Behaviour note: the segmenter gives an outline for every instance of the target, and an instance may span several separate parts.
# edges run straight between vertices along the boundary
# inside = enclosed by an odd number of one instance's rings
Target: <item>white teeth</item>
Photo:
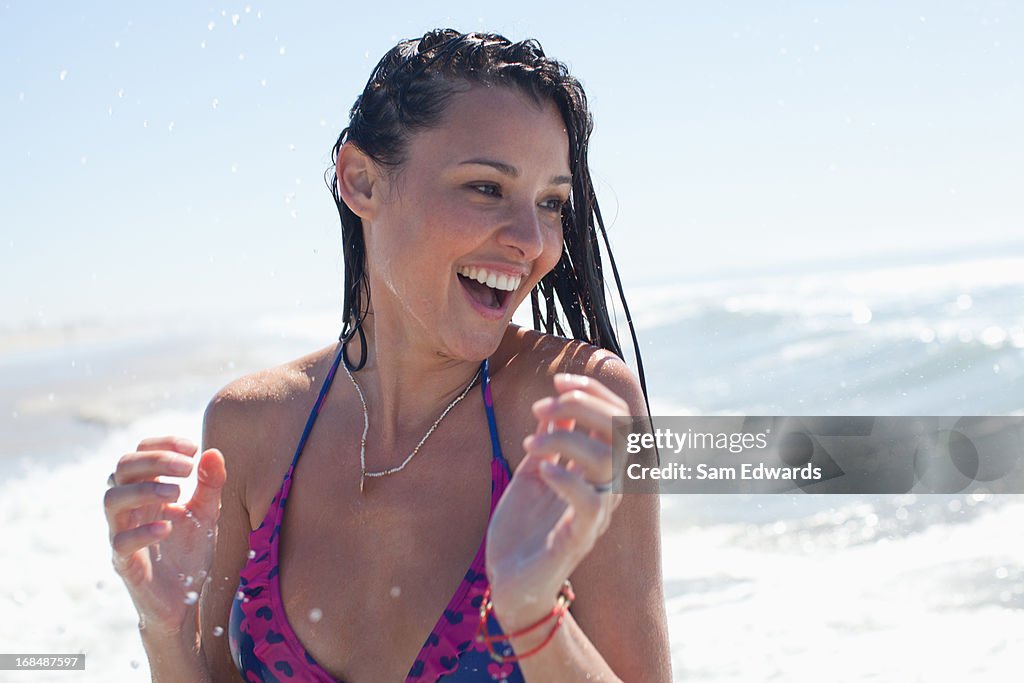
[[[460,275],[484,284],[489,287],[505,291],[513,291],[518,288],[522,280],[522,276],[516,275],[507,275],[486,270],[487,269],[470,266],[462,268],[458,271]]]

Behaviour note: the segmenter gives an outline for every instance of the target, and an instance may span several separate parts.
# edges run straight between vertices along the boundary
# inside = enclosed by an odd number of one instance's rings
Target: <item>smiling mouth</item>
[[[459,270],[458,275],[460,281],[474,301],[487,308],[497,310],[502,308],[512,293],[517,288],[522,280],[521,276],[510,276],[494,273],[481,268],[473,267],[465,267]]]
[[[463,285],[475,301],[488,308],[495,309],[500,309],[504,303],[510,292],[493,288],[478,282],[460,274],[458,277]]]

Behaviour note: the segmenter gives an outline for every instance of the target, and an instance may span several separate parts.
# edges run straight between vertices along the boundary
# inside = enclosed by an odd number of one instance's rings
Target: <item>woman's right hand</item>
[[[204,450],[198,464],[197,486],[191,500],[185,505],[176,504],[181,488],[176,484],[158,482],[159,476],[184,477],[190,474],[197,446],[186,439],[168,436],[146,439],[139,443],[137,451],[121,457],[113,476],[115,485],[107,490],[104,501],[115,570],[124,580],[140,617],[140,627],[169,634],[181,633],[189,616],[194,619],[198,598],[209,575],[216,543],[216,529],[226,472],[223,455],[216,449]]]

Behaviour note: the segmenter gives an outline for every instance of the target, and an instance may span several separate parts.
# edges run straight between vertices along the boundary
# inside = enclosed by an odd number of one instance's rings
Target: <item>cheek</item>
[[[546,232],[543,252],[540,258],[544,274],[548,273],[556,266],[560,259],[562,254],[564,242],[562,229],[560,225]]]

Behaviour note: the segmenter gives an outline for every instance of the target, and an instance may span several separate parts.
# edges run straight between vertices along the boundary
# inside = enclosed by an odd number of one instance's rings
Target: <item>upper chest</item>
[[[480,552],[491,506],[492,460],[491,437],[482,400],[462,405],[431,437],[403,470],[387,477],[367,480],[364,494],[359,494],[361,423],[356,430],[343,419],[332,420],[330,409],[323,410],[303,449],[292,476],[280,533],[278,565],[280,591],[285,615],[298,640],[321,666],[338,678],[351,682],[402,679]],[[270,458],[249,489],[251,521],[258,526],[291,461],[290,454],[286,462]],[[521,456],[520,442],[525,434],[522,414],[498,411],[497,418],[502,450],[513,470]],[[369,447],[367,469],[374,470],[399,464],[409,453],[383,454]],[[296,440],[305,417],[290,420]]]

